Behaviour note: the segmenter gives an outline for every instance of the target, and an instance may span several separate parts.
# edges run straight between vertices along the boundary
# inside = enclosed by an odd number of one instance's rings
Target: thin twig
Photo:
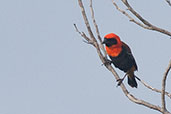
[[[133,22],[138,25],[146,29],[150,29],[152,28],[147,26],[143,24],[142,24],[139,22],[135,20],[125,11],[119,8],[117,4],[116,4],[114,0],[111,1],[113,1],[113,5],[117,8],[116,9],[129,18],[130,21]]]
[[[161,90],[154,88],[149,85],[144,81],[141,79],[137,77],[136,77],[143,85],[149,89],[158,93],[161,93]],[[170,98],[171,98],[171,93],[167,92],[165,92],[166,95]]]
[[[167,35],[171,36],[171,32],[170,32],[166,30],[155,26],[150,23],[139,14],[131,7],[127,0],[122,0],[122,1],[127,7],[129,11],[133,14],[142,22],[149,27],[151,27],[150,31],[151,30],[154,30],[162,33]]]
[[[102,53],[101,52],[99,45],[95,37],[94,36],[94,35],[90,27],[89,22],[86,15],[85,10],[83,5],[82,0],[78,0],[79,5],[82,11],[82,15],[87,29],[89,34],[93,41],[93,43],[100,58],[103,64],[105,63],[105,60]]]
[[[171,68],[171,59],[169,63],[169,64],[164,74],[162,82],[162,90],[161,94],[162,106],[162,110],[163,114],[164,114],[164,113],[166,109],[166,105],[165,96],[165,92],[166,80],[168,73]]]
[[[146,25],[150,27],[151,26],[153,25],[146,20],[139,14],[131,7],[127,0],[122,0],[122,1],[127,7],[129,11],[133,14],[142,22]]]
[[[94,25],[96,30],[97,37],[100,43],[100,45],[99,43],[100,47],[102,50],[106,58],[107,56],[107,54],[104,47],[102,43],[102,40],[100,34],[99,29],[94,16],[94,12],[92,4],[92,0],[90,0],[90,7],[91,15],[93,22]]]
[[[78,0],[79,5],[82,11],[82,15],[87,29],[90,36],[93,42],[92,42],[96,49],[99,56],[102,61],[102,63],[105,63],[105,61],[102,53],[101,52],[99,45],[95,37],[94,36],[93,32],[92,31],[87,17],[85,11],[82,1],[83,0]]]
[[[80,32],[77,27],[75,23],[74,26],[76,30],[76,32],[77,32],[86,40],[84,42],[89,44],[93,44],[91,45],[95,46],[92,40],[89,39],[91,38],[88,38],[84,32]]]
[[[83,18],[87,29],[89,34],[91,38],[94,42],[97,42],[94,36],[92,31],[87,17],[85,11],[84,7],[81,0],[78,0],[79,5],[81,9]]]
[[[136,19],[134,19],[123,10],[120,9],[114,1],[115,0],[111,0],[113,1],[113,5],[117,8],[116,9],[122,13],[130,19],[130,21],[131,21],[142,27],[146,29],[155,31],[165,34],[169,36],[171,36],[171,32],[168,31],[164,29],[157,27],[153,25],[145,19],[131,7],[127,0],[121,0],[127,7],[127,8],[131,13],[137,17],[137,19],[138,19],[143,23],[140,23],[136,21],[134,20]]]

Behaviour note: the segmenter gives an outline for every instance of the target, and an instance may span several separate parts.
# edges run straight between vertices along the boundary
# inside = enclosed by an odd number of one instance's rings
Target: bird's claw
[[[111,65],[112,63],[112,61],[106,58],[105,57],[105,62],[101,65],[105,65],[106,66],[107,65]]]
[[[118,84],[116,85],[119,86],[120,86],[123,80],[124,79],[117,79]]]

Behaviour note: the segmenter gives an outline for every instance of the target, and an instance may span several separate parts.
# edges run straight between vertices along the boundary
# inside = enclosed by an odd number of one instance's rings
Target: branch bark
[[[165,94],[165,93],[166,79],[169,71],[171,68],[171,59],[170,62],[167,68],[165,73],[164,74],[162,82],[162,90],[161,94],[162,106],[162,110],[163,114],[165,114],[166,109],[167,111],[166,107]]]
[[[107,55],[107,54],[103,45],[102,46],[102,41],[98,27],[98,26],[95,19],[94,14],[94,12],[92,4],[92,0],[90,0],[90,8],[92,20],[96,30],[97,37],[100,43],[100,45],[99,43],[100,47],[102,50],[105,56],[106,59]]]
[[[123,10],[122,10],[119,8],[114,0],[112,0],[113,4],[116,8],[116,9],[122,13],[129,18],[131,22],[133,22],[138,25],[146,29],[156,31],[162,33],[166,35],[171,36],[171,32],[168,31],[164,29],[158,27],[152,24],[145,19],[131,7],[127,0],[121,0],[131,13],[137,17],[137,19],[141,21],[143,23],[141,23],[137,21],[134,20],[136,19],[134,19],[127,13]]]
[[[162,93],[162,91],[158,89],[154,88],[141,79],[137,77],[136,77],[143,85],[149,89],[158,93]],[[170,99],[171,97],[171,93],[165,91],[165,93]]]

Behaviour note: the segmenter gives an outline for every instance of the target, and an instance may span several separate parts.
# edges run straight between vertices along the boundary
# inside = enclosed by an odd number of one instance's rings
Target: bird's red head
[[[106,35],[105,35],[103,43],[104,44],[106,45],[106,50],[109,56],[118,56],[122,49],[121,49],[122,47],[122,43],[119,37],[120,36],[115,35],[117,34],[111,33]]]
[[[112,47],[110,46],[115,47],[121,47],[122,45],[122,43],[119,37],[118,35],[117,37],[117,35],[113,33],[110,33],[106,35],[105,34],[103,44],[106,44],[107,47]]]
[[[117,37],[117,35],[113,33],[110,33],[104,36],[104,38],[108,39],[115,38],[120,39],[118,35]]]

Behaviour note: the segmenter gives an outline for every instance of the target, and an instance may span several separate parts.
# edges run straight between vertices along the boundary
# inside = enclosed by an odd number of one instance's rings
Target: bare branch
[[[132,13],[140,20],[141,20],[141,23],[142,21],[145,25],[149,26],[152,26],[151,23],[150,23],[146,20],[132,8],[129,4],[127,0],[122,0],[123,3],[127,6],[128,10]]]
[[[92,0],[90,0],[90,9],[93,22],[94,25],[96,30],[97,36],[100,42],[101,43],[102,43],[102,39],[101,39],[99,31],[98,26],[95,19],[94,14],[94,12],[92,4]]]
[[[143,100],[138,99],[134,96],[128,92],[128,91],[122,82],[120,86],[125,95],[129,98],[128,99],[137,104],[139,104],[147,107],[158,111],[161,112],[161,107],[154,105]],[[114,76],[116,80],[120,79],[120,78],[114,69],[109,63],[107,66],[106,64],[106,68],[110,71],[111,71]]]
[[[106,59],[101,52],[100,47],[100,46],[97,42],[96,38],[94,37],[93,32],[92,32],[89,24],[88,21],[84,8],[82,2],[82,0],[78,0],[80,7],[82,11],[82,15],[84,19],[89,34],[92,39],[94,46],[96,49],[98,55],[100,59],[105,66],[109,71],[111,71],[116,80],[120,79],[120,78],[114,69],[110,64],[105,64],[103,63],[106,63]],[[147,107],[158,111],[161,112],[162,112],[161,107],[154,105],[143,100],[138,99],[134,96],[128,92],[128,91],[122,82],[120,86],[125,95],[125,97],[126,95],[128,99],[137,104],[139,104]],[[81,35],[83,35],[84,34],[80,35],[85,39],[85,37]],[[98,25],[96,23],[96,22],[94,24]],[[78,32],[79,34],[82,32]],[[93,15],[92,20],[94,17]],[[77,28],[76,26],[74,27]],[[96,26],[95,28],[97,29]],[[79,29],[75,29],[77,30]]]
[[[84,41],[85,43],[92,44],[93,46],[95,46],[92,40],[90,40],[91,39],[86,36],[86,34],[84,32],[80,32],[77,27],[75,23],[74,26],[75,27],[77,33],[78,32],[86,41]],[[86,42],[87,41],[87,42]]]
[[[146,20],[139,14],[131,7],[127,0],[121,0],[127,7],[130,12],[138,18],[136,19],[139,19],[143,24],[140,23],[136,21],[129,15],[123,10],[120,9],[114,1],[115,0],[111,0],[113,1],[113,5],[115,6],[117,10],[121,12],[131,20],[129,21],[131,21],[144,28],[147,29],[159,32],[165,34],[169,36],[171,36],[171,32],[170,32],[166,30],[155,26],[150,23]]]
[[[169,4],[167,5],[171,6],[171,4],[170,0],[164,0]]]
[[[128,92],[128,91],[122,82],[120,86],[125,95],[129,98],[128,99],[137,104],[139,104],[147,107],[158,111],[161,112],[162,112],[161,109],[161,107],[154,105],[143,100],[138,99],[134,96]],[[114,77],[117,79],[115,80],[120,79],[118,75],[111,65],[107,65],[106,68],[111,71],[114,76]]]
[[[154,88],[149,85],[144,81],[137,77],[136,77],[143,85],[149,89],[158,93],[161,93],[161,90]],[[171,93],[167,92],[165,92],[166,95],[170,98],[171,98]]]
[[[113,1],[113,4],[116,8],[116,9],[129,18],[130,21],[135,23],[136,24],[146,29],[151,29],[151,27],[149,27],[145,25],[144,25],[139,22],[135,20],[127,13],[123,10],[119,8],[115,2],[114,1],[115,0],[111,0]]]
[[[81,9],[83,18],[87,29],[91,38],[94,42],[97,42],[94,36],[92,31],[88,20],[86,15],[84,7],[81,0],[78,0],[79,5]]]
[[[102,53],[101,53],[99,45],[95,37],[94,36],[92,31],[88,20],[86,15],[85,10],[83,5],[82,0],[78,0],[79,5],[82,11],[82,15],[87,29],[90,36],[93,41],[93,43],[96,48],[98,54],[103,63],[105,63],[105,61]]]
[[[87,29],[91,38],[92,38],[93,42],[94,45],[100,58],[103,64],[104,62],[105,64],[105,60],[102,53],[101,53],[99,45],[95,37],[94,36],[89,24],[89,22],[86,15],[85,10],[83,5],[82,0],[78,0],[79,5],[82,11],[82,15],[84,19],[86,26]]]
[[[171,68],[171,59],[170,62],[167,68],[165,73],[164,74],[162,82],[162,90],[161,94],[162,106],[162,112],[164,113],[166,109],[165,95],[165,92],[166,80],[168,73]]]
[[[168,31],[155,26],[150,23],[146,20],[132,8],[129,4],[127,0],[122,0],[122,1],[127,7],[129,11],[133,14],[142,22],[149,27],[153,27],[149,30],[154,30],[165,34],[171,36],[171,32]]]
[[[100,47],[105,55],[106,58],[107,56],[107,54],[103,45],[102,44],[102,40],[100,34],[99,29],[94,16],[94,12],[92,4],[92,0],[90,0],[90,9],[93,22],[94,26],[95,26],[97,37],[100,43],[100,45],[99,43]]]

